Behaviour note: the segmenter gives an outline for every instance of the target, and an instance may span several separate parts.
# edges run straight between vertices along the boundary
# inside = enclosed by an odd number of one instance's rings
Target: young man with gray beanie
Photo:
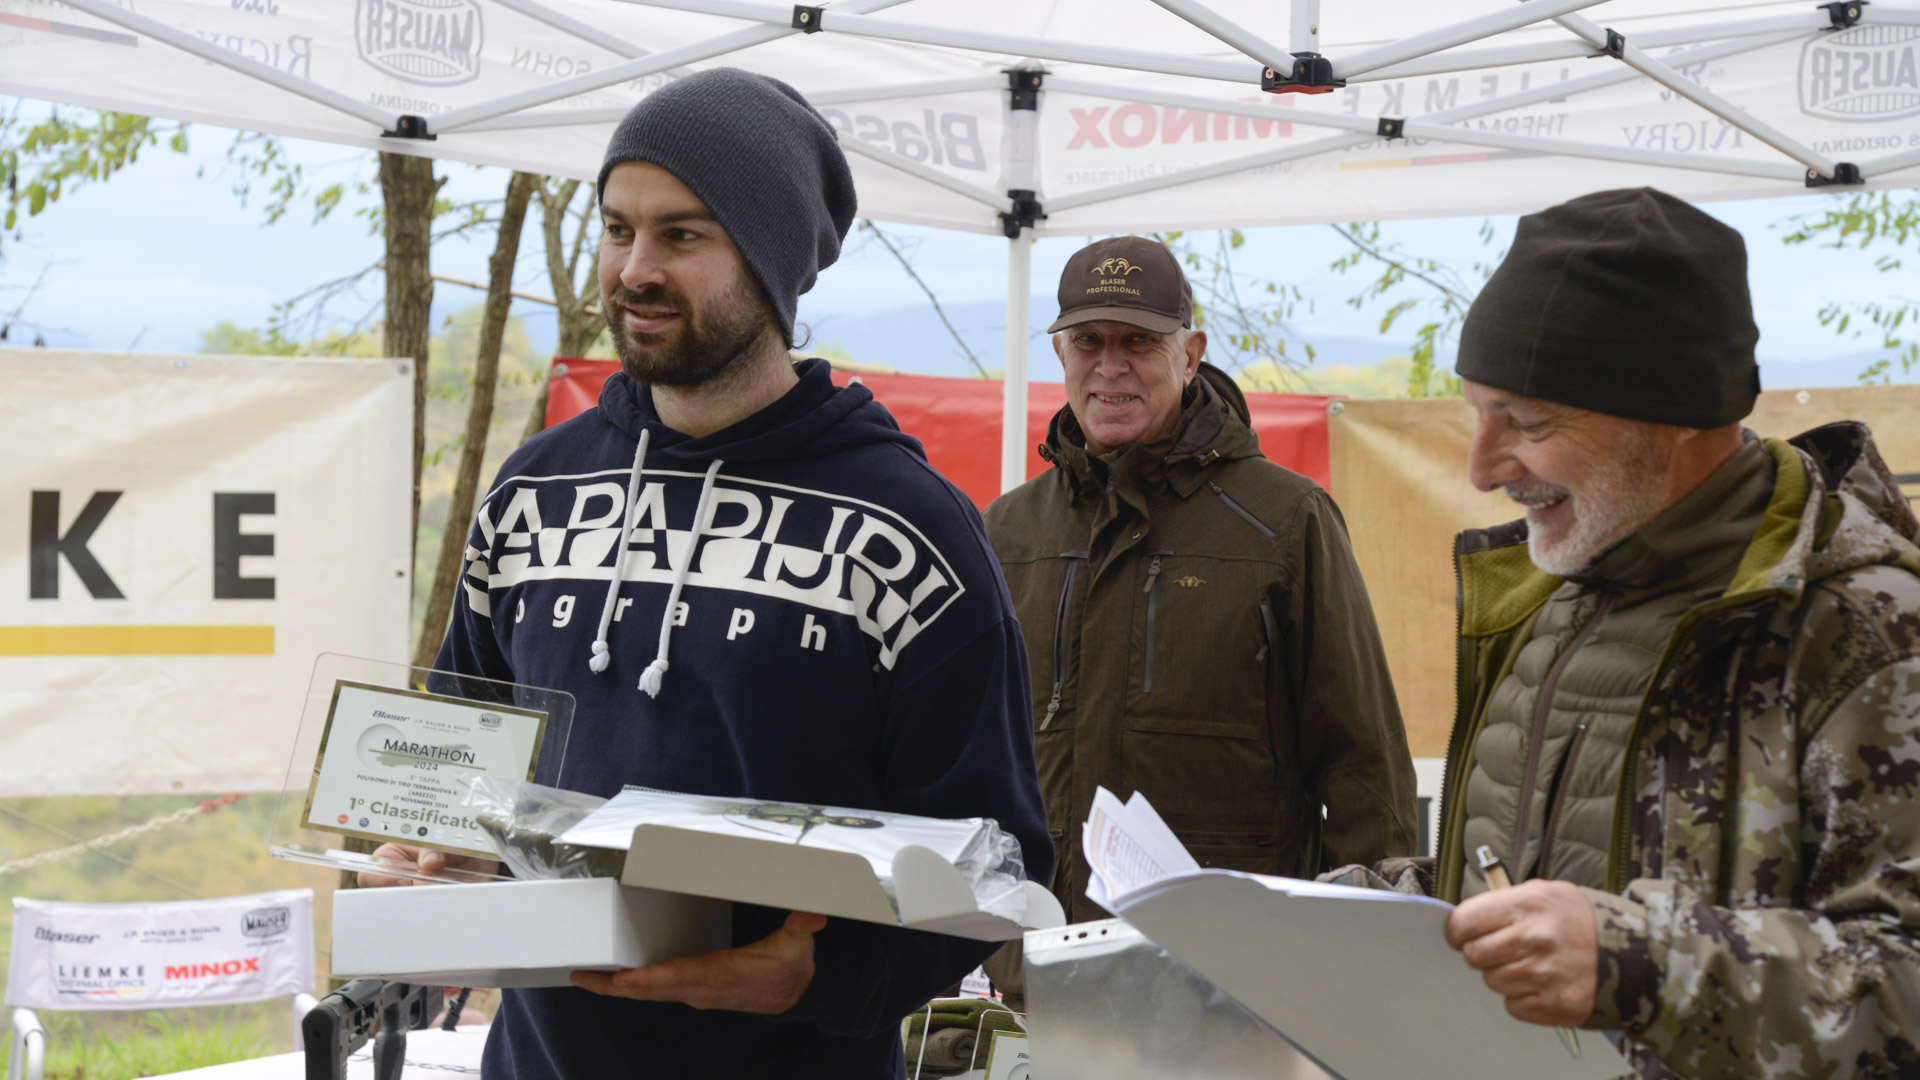
[[[1018,625],[977,514],[863,386],[835,387],[825,360],[790,360],[796,300],[835,259],[855,211],[853,181],[830,126],[791,86],[742,71],[721,68],[677,80],[646,98],[617,127],[598,180],[605,229],[599,259],[602,304],[623,369],[608,380],[596,409],[534,437],[505,462],[471,533],[465,591],[437,667],[568,691],[578,700],[561,786],[606,797],[628,785],[955,818],[991,817],[1021,841],[1027,875],[1048,881],[1052,859],[1031,750],[1027,663]],[[900,1022],[992,952],[983,942],[735,904],[733,949],[610,974],[575,972],[573,988],[505,991],[483,1065],[491,1080],[726,1077],[893,1078],[903,1073]]]
[[[1920,708],[1920,528],[1862,424],[1834,423],[1783,442],[1741,428],[1759,390],[1744,245],[1738,233],[1692,206],[1652,189],[1599,192],[1522,218],[1511,250],[1468,314],[1457,369],[1477,419],[1468,465],[1476,487],[1503,490],[1527,510],[1523,521],[1459,536],[1460,688],[1435,860],[1396,860],[1346,876],[1457,901],[1447,937],[1521,1020],[1619,1033],[1643,1078],[1920,1074]],[[1478,867],[1497,856],[1518,886],[1490,891]]]

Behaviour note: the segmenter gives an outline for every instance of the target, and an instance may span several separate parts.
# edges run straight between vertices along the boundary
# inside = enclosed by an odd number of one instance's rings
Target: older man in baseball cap
[[[1699,209],[1652,189],[1597,192],[1522,218],[1511,251],[1469,311],[1457,368],[1478,419],[1468,463],[1476,487],[1503,491],[1526,509],[1524,520],[1459,537],[1461,686],[1436,860],[1351,870],[1346,876],[1456,900],[1447,936],[1521,1020],[1621,1032],[1643,1078],[1920,1074],[1920,695],[1920,529],[1863,424],[1834,423],[1781,442],[1742,429],[1759,389],[1743,238]],[[1517,887],[1490,891],[1481,859],[1500,859]]]
[[[1337,506],[1317,484],[1262,457],[1243,394],[1229,377],[1204,361],[1208,335],[1195,326],[1192,291],[1174,254],[1150,238],[1118,237],[1093,243],[1070,258],[1059,282],[1060,315],[1050,327],[1069,395],[1039,451],[1053,468],[995,501],[984,516],[1028,641],[1038,759],[1050,824],[1065,862],[1053,883],[1073,919],[1103,917],[1084,895],[1089,867],[1066,838],[1086,816],[1096,787],[1143,792],[1203,864],[1264,873],[1311,876],[1324,867],[1411,853],[1417,836],[1414,778],[1403,726],[1371,607]],[[1018,978],[996,964],[1000,982]]]

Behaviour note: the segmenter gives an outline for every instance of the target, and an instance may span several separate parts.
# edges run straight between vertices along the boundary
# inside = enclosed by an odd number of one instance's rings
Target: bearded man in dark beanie
[[[1759,390],[1743,240],[1732,228],[1657,190],[1599,192],[1521,219],[1512,249],[1468,314],[1457,369],[1478,419],[1468,463],[1476,487],[1502,490],[1526,508],[1525,520],[1458,537],[1461,680],[1437,857],[1334,872],[1333,878],[1429,893],[1457,903],[1447,937],[1521,1020],[1612,1033],[1644,1077],[1920,1076],[1920,553],[1915,519],[1863,424],[1835,423],[1780,442],[1741,428]],[[1492,892],[1478,867],[1497,857],[1518,885]]]
[[[791,86],[735,69],[690,75],[647,96],[614,131],[599,179],[604,232],[598,260],[603,306],[623,370],[607,380],[597,408],[532,438],[504,463],[470,535],[465,590],[436,667],[571,692],[578,703],[559,785],[605,798],[626,785],[953,818],[991,817],[1020,841],[1027,875],[1046,882],[1053,864],[1031,749],[1026,655],[1008,595],[972,504],[928,466],[922,451],[863,386],[835,387],[825,361],[789,358],[797,298],[836,257],[856,209],[852,177],[830,126]],[[615,973],[574,972],[572,988],[505,991],[483,1064],[491,1080],[718,1077],[895,1078],[904,1070],[899,1023],[986,958],[991,944],[736,903],[732,949]]]

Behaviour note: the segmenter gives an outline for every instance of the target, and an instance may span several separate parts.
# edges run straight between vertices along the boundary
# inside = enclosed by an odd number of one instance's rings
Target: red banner
[[[907,433],[921,440],[931,464],[982,508],[998,494],[1002,384],[998,381],[895,374],[859,374],[835,371],[833,379],[842,386],[856,380],[869,388]],[[1246,395],[1263,454],[1275,462],[1311,478],[1324,487],[1331,486],[1327,404],[1331,399],[1325,396],[1251,393]],[[550,383],[546,419],[548,427],[595,406],[604,380],[619,368],[618,361],[558,359]],[[1029,391],[1027,476],[1037,475],[1047,467],[1036,453],[1051,418],[1066,402],[1062,383],[1033,383]]]

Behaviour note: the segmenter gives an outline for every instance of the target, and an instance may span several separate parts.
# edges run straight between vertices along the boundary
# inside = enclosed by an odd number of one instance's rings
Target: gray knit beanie
[[[851,173],[830,124],[794,89],[781,81],[734,68],[718,68],[681,78],[648,95],[623,118],[610,140],[595,190],[601,195],[611,168],[623,162],[644,161],[667,170],[703,201],[735,244],[775,311],[787,340],[791,342],[798,297],[813,287],[819,271],[835,262],[857,207]]]

